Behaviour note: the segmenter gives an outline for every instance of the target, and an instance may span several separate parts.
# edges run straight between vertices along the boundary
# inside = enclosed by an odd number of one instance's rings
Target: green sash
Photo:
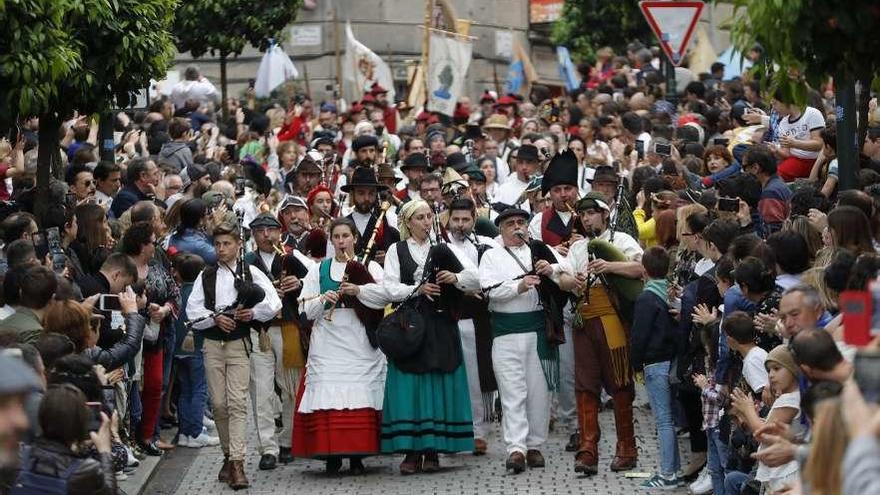
[[[550,345],[547,338],[545,324],[545,316],[542,311],[511,313],[491,312],[490,316],[493,338],[505,335],[534,332],[537,334],[537,352],[549,391],[556,391],[559,383],[559,359],[558,346]]]

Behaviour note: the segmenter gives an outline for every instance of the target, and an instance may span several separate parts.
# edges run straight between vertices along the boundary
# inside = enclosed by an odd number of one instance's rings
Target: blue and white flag
[[[578,74],[567,47],[561,46],[556,47],[560,77],[565,84],[568,91],[575,91],[580,85],[580,80]]]

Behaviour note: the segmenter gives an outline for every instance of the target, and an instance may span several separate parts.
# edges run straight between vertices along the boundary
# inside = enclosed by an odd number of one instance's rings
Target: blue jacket
[[[142,192],[135,186],[131,185],[127,185],[120,190],[114,199],[110,208],[115,218],[121,218],[122,214],[137,202],[150,199],[147,195]]]
[[[173,247],[178,251],[199,255],[207,265],[216,266],[217,262],[217,256],[213,245],[210,238],[205,233],[195,229],[185,229],[182,233],[179,231],[174,233],[169,240],[169,247]]]

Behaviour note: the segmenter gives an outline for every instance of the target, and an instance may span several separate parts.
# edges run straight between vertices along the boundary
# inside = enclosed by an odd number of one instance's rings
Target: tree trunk
[[[36,195],[34,203],[34,213],[40,224],[42,225],[50,198],[49,191],[49,185],[51,177],[61,172],[59,149],[59,131],[61,124],[60,118],[52,112],[40,114],[39,119],[38,151],[36,187]]]
[[[222,114],[225,120],[229,117],[227,102],[227,54],[221,51],[220,58],[220,77],[222,109]]]
[[[857,174],[858,170],[858,150],[856,149],[857,133],[856,119],[857,109],[855,90],[855,80],[847,78],[835,79],[836,88],[836,107],[837,118],[836,122],[837,138],[837,155],[839,170],[839,191],[858,188]]]
[[[869,73],[858,77],[860,85],[860,90],[859,99],[857,103],[858,119],[858,127],[857,132],[858,142],[858,148],[857,153],[861,153],[866,137],[869,117],[868,110],[868,105],[870,100],[871,86],[873,76]]]

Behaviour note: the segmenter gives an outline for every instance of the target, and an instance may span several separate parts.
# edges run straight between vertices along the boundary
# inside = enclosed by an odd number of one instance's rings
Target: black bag
[[[424,320],[420,311],[418,299],[411,299],[400,306],[393,312],[385,317],[380,323],[376,332],[376,336],[379,347],[388,358],[396,362],[408,359],[421,351],[425,334],[425,327]]]

